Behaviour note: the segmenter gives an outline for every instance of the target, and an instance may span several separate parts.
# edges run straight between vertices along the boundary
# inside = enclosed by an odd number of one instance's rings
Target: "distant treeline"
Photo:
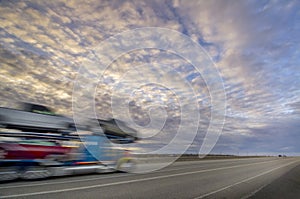
[[[180,156],[179,154],[144,154],[142,155],[136,155],[137,158],[164,158],[171,157],[169,158],[180,157],[176,160],[179,161],[197,160],[210,159],[223,159],[242,158],[250,158],[269,157],[273,157],[271,156],[261,156],[263,155],[257,156],[252,155],[250,156],[242,156],[227,154],[211,154],[203,156],[200,158],[198,154],[184,154]]]

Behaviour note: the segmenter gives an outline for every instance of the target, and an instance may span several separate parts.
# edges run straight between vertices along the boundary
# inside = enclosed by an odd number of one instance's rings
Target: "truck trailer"
[[[74,121],[70,118],[57,114],[49,108],[45,106],[31,103],[20,103],[21,109],[15,109],[3,107],[0,107],[0,127],[4,128],[13,129],[18,129],[23,131],[34,132],[49,132],[49,131],[53,132],[66,131],[64,132],[70,131],[74,131],[75,129]]]
[[[37,133],[24,132],[0,132],[0,181],[14,180],[18,178],[25,179],[37,179],[58,176],[88,173],[100,173],[116,171],[130,172],[134,168],[135,162],[126,149],[113,147],[109,138],[104,134],[98,134],[92,133],[79,136],[77,135],[64,135]],[[119,136],[119,139],[123,139],[121,143],[130,143],[134,139],[125,139]],[[117,139],[115,134],[112,139]]]

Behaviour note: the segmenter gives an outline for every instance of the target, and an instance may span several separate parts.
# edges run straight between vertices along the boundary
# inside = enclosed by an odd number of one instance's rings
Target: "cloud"
[[[100,56],[96,54],[104,40],[119,33],[141,27],[161,27],[179,31],[188,36],[204,48],[216,64],[224,81],[227,98],[227,118],[222,136],[216,147],[217,151],[251,150],[261,145],[261,151],[271,152],[275,148],[281,148],[288,152],[300,152],[296,142],[292,138],[300,131],[294,121],[299,119],[300,72],[299,67],[300,60],[299,39],[300,28],[299,19],[299,1],[292,0],[287,2],[273,1],[257,1],[245,2],[219,1],[133,1],[57,1],[53,2],[36,1],[0,2],[0,83],[0,97],[2,106],[13,106],[13,101],[33,101],[54,107],[61,113],[72,116],[72,92],[79,73],[84,75],[84,80],[88,83],[81,85],[84,91],[76,97],[83,97],[86,111],[91,111],[89,101],[91,97],[90,92],[95,92],[96,110],[99,117],[107,118],[113,116],[110,100],[114,93],[117,101],[124,102],[126,95],[135,104],[131,107],[132,115],[138,124],[146,125],[149,120],[148,109],[150,104],[163,105],[168,114],[165,130],[171,139],[172,131],[176,130],[179,115],[178,108],[187,106],[191,100],[196,100],[200,108],[200,129],[191,150],[196,153],[204,137],[210,118],[211,96],[204,80],[209,73],[201,74],[187,61],[171,52],[155,49],[144,49],[133,51],[119,57],[104,71],[104,81],[100,83],[98,77],[99,68],[98,64],[86,66],[85,63],[94,63]],[[145,87],[141,86],[137,89],[135,85],[161,81],[161,85],[150,84]],[[108,49],[103,53],[108,57],[117,49]],[[187,47],[185,51],[192,57],[195,53]],[[128,39],[121,44],[124,45],[135,42]],[[163,90],[161,86],[168,86],[170,90]],[[269,134],[280,139],[276,142]],[[92,88],[98,80],[96,91]],[[116,39],[116,47],[121,45]],[[150,45],[152,41],[143,41]],[[284,124],[279,128],[277,123]]]

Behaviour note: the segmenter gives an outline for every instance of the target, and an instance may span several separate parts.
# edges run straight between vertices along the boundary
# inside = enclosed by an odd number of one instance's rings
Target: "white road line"
[[[70,180],[53,182],[36,183],[30,184],[13,185],[5,186],[0,186],[0,190],[3,189],[7,189],[14,188],[12,189],[25,187],[42,186],[59,184],[63,184],[70,183],[90,181],[106,179],[112,178],[116,178],[125,177],[133,175],[134,174],[123,174],[125,175],[112,176],[100,177],[85,179]],[[180,168],[168,169],[163,169],[156,171],[150,172],[153,173],[166,172],[182,170],[187,169],[193,169],[200,168],[201,165],[197,166]],[[264,161],[267,162],[271,162],[269,161]],[[274,161],[276,160],[271,160]],[[262,163],[261,161],[260,163]]]
[[[249,198],[261,190],[269,184],[264,184],[264,185],[255,190],[249,194],[245,196],[244,196],[240,199],[248,199]]]
[[[48,182],[40,183],[28,184],[14,185],[4,186],[0,186],[0,190],[3,189],[7,189],[14,188],[12,189],[25,187],[42,186],[59,184],[63,184],[70,183],[90,181],[106,179],[120,178],[121,177],[133,176],[135,174],[123,174],[125,175],[112,176],[100,177],[85,179],[70,180],[53,182]],[[152,173],[167,172],[171,171],[175,171],[187,169],[192,169],[199,168],[199,166],[197,167],[185,168],[169,169],[156,171],[150,172]]]
[[[299,162],[299,160],[293,162],[291,162],[282,166],[274,168],[265,172],[259,174],[255,176],[247,178],[243,180],[233,184],[227,186],[214,191],[208,193],[195,198],[193,199],[199,199],[207,197],[216,193],[227,189],[237,185],[251,180],[256,178],[267,174],[284,167],[288,166],[297,162]]]
[[[277,161],[275,160],[271,161],[268,161],[255,163],[239,165],[226,167],[211,169],[189,172],[173,174],[146,178],[133,180],[124,181],[111,183],[96,185],[87,186],[81,187],[72,188],[56,190],[37,192],[29,193],[12,195],[4,196],[0,198],[7,198],[22,197],[39,195],[57,193],[82,190],[88,189],[105,187],[110,186],[126,184],[130,183],[141,182],[151,180],[161,179],[166,178],[180,176],[193,174],[200,173],[215,171],[229,169],[242,167],[256,165],[256,164],[260,164],[272,162]]]
[[[59,184],[63,184],[70,183],[90,181],[106,179],[120,178],[121,177],[133,176],[135,174],[123,174],[125,175],[112,176],[100,177],[85,179],[70,180],[53,182],[36,183],[30,184],[13,185],[5,186],[0,186],[0,190],[3,189],[7,189],[14,188],[12,189],[25,187],[42,186]],[[186,169],[190,169],[199,168],[199,165],[198,167],[186,168],[169,169],[165,170],[154,171],[151,173],[156,173],[170,171],[174,171]]]
[[[41,183],[27,184],[16,185],[4,186],[0,186],[0,190],[2,189],[19,188],[24,187],[41,186],[49,185],[62,184],[69,183],[80,182],[89,181],[105,179],[119,178],[122,177],[130,176],[133,174],[123,174],[125,175],[111,176],[105,176],[93,178],[86,179],[68,180],[64,181],[50,182]]]

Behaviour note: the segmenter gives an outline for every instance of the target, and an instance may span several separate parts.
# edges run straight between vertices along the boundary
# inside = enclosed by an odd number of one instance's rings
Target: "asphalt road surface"
[[[300,165],[300,158],[276,158],[257,158],[241,159],[219,160],[209,160],[178,162],[160,170],[144,174],[115,173],[105,174],[95,174],[54,178],[37,181],[20,181],[0,184],[0,194],[1,198],[70,198],[135,198],[253,198],[265,187],[277,179]],[[266,197],[273,198],[277,197],[270,192]],[[141,168],[150,166],[145,164],[138,167]]]

